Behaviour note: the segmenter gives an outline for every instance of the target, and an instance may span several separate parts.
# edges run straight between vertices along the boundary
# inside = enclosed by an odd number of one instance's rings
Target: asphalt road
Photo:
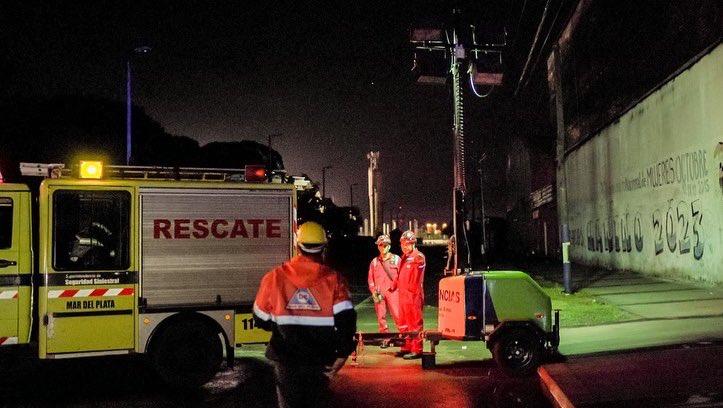
[[[257,351],[252,351],[248,356],[237,358],[234,369],[225,369],[199,391],[170,391],[149,372],[142,359],[115,358],[51,361],[42,362],[31,359],[0,359],[0,407],[30,406],[105,407],[162,407],[197,406],[220,407],[275,407],[275,395],[272,369]],[[333,405],[339,407],[519,407],[548,407],[535,377],[521,380],[507,378],[499,372],[491,360],[442,364],[435,370],[422,370],[419,361],[408,362],[392,357],[393,349],[382,350],[376,347],[367,347],[357,364],[349,362],[332,383]]]

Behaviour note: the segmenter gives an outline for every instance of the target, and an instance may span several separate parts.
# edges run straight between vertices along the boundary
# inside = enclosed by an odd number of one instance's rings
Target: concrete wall
[[[723,282],[723,147],[723,46],[719,45],[691,67],[650,95],[567,157],[565,167],[567,174],[569,221],[571,232],[571,254],[573,261],[612,268],[630,269],[650,274],[719,283]]]

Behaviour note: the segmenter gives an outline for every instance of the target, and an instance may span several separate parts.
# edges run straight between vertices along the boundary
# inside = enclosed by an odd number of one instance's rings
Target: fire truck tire
[[[544,350],[543,343],[539,335],[531,330],[523,328],[512,328],[503,333],[495,342],[492,347],[493,358],[500,368],[507,374],[516,377],[527,376],[535,372],[541,361]]]
[[[191,388],[198,388],[213,378],[221,366],[223,355],[223,347],[218,335],[209,325],[202,321],[193,319],[177,321],[163,329],[153,341],[153,345],[150,356],[153,367],[164,382],[173,387],[186,389]]]

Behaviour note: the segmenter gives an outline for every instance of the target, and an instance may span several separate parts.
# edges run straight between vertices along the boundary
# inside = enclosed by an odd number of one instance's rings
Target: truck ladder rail
[[[161,166],[112,165],[103,165],[104,178],[119,179],[141,179],[191,181],[221,181],[244,182],[245,169],[221,168],[181,167]],[[40,163],[20,163],[21,175],[28,176],[36,176],[52,178],[72,177],[78,166],[69,167],[59,163],[50,164]],[[286,182],[286,170],[273,170],[268,172],[269,180],[277,182]],[[296,182],[297,177],[292,177]]]
[[[140,166],[111,165],[103,167],[107,175],[111,178],[136,179],[188,180],[199,181],[244,181],[245,169],[221,168],[174,167],[154,166]],[[283,179],[286,173],[285,170],[274,170],[269,172],[270,178],[279,177]]]

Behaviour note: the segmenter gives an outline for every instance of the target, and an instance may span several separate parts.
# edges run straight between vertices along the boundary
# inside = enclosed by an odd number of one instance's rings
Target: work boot
[[[418,359],[422,357],[422,353],[412,353],[414,352],[404,355],[403,358],[405,360],[409,360]]]

